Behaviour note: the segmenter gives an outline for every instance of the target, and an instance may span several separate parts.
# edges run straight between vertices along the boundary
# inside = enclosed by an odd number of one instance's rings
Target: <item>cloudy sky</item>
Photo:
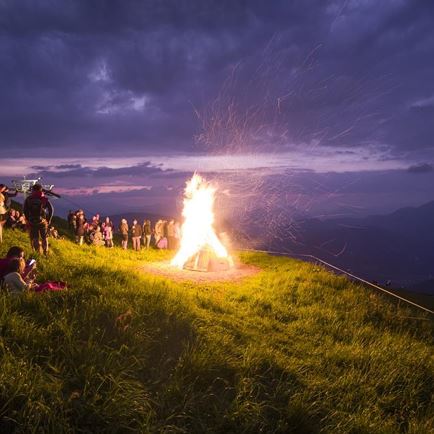
[[[0,0],[0,177],[4,183],[17,176],[42,176],[70,201],[58,201],[57,209],[64,210],[76,204],[103,212],[142,211],[175,212],[185,181],[196,169],[217,180],[229,209],[241,206],[250,210],[259,202],[269,209],[323,216],[357,213],[387,212],[403,206],[418,205],[434,199],[434,13],[434,3],[427,0],[323,0],[242,0],[81,0]]]

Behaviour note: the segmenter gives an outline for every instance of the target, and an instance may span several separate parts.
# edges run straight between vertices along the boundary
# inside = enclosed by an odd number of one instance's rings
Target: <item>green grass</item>
[[[387,433],[406,432],[416,434],[434,432],[433,403],[434,380],[433,323],[426,315],[390,301],[382,296],[310,264],[261,254],[241,254],[240,260],[261,267],[260,273],[241,282],[198,284],[175,281],[142,273],[138,268],[142,262],[168,259],[167,252],[125,252],[119,249],[79,247],[66,240],[52,243],[52,255],[47,259],[38,257],[39,280],[67,280],[70,289],[66,293],[30,294],[16,298],[0,295],[0,432],[82,432],[247,433],[268,432]],[[27,236],[17,232],[5,231],[1,254],[13,244],[28,246]]]

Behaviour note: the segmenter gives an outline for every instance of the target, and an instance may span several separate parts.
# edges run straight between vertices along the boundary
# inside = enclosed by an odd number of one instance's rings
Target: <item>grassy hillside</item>
[[[261,267],[263,271],[241,282],[202,284],[179,282],[144,274],[139,268],[142,262],[168,259],[165,252],[125,252],[118,249],[79,247],[68,241],[56,241],[49,259],[38,258],[40,279],[67,280],[70,291],[54,294],[28,294],[19,298],[0,295],[0,432],[153,432],[178,433],[233,432],[428,433],[434,430],[432,397],[434,390],[433,323],[422,314],[390,302],[379,295],[307,263],[257,254],[241,254],[242,261]],[[28,245],[25,234],[8,231],[0,248],[3,254],[11,244]]]

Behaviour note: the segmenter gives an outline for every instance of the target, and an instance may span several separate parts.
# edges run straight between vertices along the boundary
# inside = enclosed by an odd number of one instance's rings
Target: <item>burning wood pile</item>
[[[187,182],[184,194],[184,203],[183,212],[184,222],[181,229],[181,239],[180,248],[171,263],[178,268],[199,271],[225,271],[233,267],[233,261],[227,250],[218,237],[215,232],[214,225],[214,215],[213,208],[215,197],[216,188],[210,184],[202,177],[195,173],[191,179]]]

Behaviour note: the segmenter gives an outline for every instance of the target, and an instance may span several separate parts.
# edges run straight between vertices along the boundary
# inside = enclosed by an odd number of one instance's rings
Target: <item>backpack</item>
[[[25,206],[26,212],[28,216],[29,222],[32,224],[38,224],[42,222],[46,218],[45,209],[45,202],[43,198],[30,196],[26,200]]]

